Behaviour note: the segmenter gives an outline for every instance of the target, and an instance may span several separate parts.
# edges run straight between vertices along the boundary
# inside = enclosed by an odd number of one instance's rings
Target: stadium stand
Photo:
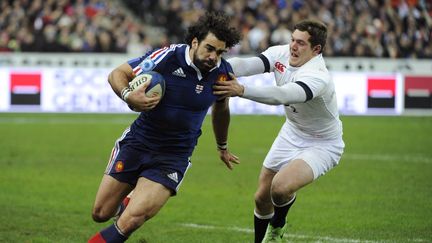
[[[146,32],[143,26],[117,1],[87,0],[12,0],[1,1],[0,8],[0,51],[25,52],[73,52],[96,53],[123,53],[137,51],[145,51],[151,48],[147,43]]]
[[[141,53],[152,48],[182,41],[186,27],[206,10],[216,10],[225,12],[233,17],[233,25],[242,30],[243,38],[241,45],[232,49],[230,54],[257,54],[271,45],[285,43],[290,40],[292,24],[303,18],[319,19],[329,26],[329,37],[324,56],[331,57],[359,57],[414,58],[423,59],[432,57],[432,0],[363,0],[359,1],[331,0],[224,0],[217,1],[201,0],[163,0],[159,1],[141,0],[107,1],[97,0],[3,0],[0,5],[0,52],[40,52]]]

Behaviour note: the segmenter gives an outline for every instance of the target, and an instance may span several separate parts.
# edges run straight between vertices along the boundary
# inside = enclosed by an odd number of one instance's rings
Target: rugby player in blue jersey
[[[190,158],[201,133],[201,126],[209,108],[212,107],[212,123],[220,159],[232,170],[233,164],[239,163],[239,159],[227,149],[229,118],[228,99],[221,99],[213,94],[212,86],[218,81],[228,79],[228,74],[234,72],[228,62],[221,55],[240,41],[240,33],[234,28],[230,27],[229,18],[221,13],[207,13],[189,28],[186,37],[186,44],[179,44],[155,50],[121,65],[110,73],[108,80],[114,92],[130,106],[141,112],[139,116],[115,143],[108,165],[97,192],[92,214],[93,219],[97,222],[106,222],[120,211],[123,211],[114,223],[94,235],[88,242],[123,242],[145,222],[157,214],[171,196],[176,194],[191,163]],[[166,87],[162,100],[159,96],[149,98],[144,95],[145,85],[132,91],[125,92],[129,82],[138,74],[152,70],[164,75]],[[133,190],[134,191],[126,208],[120,208],[122,200]]]

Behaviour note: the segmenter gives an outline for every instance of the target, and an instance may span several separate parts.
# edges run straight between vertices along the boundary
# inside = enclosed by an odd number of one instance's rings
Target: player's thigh
[[[312,169],[307,162],[301,159],[294,159],[288,163],[283,167],[281,169],[274,177],[272,184],[272,190],[279,193],[290,194],[294,193],[301,188],[312,182],[314,179],[314,174]]]
[[[119,205],[124,198],[132,190],[132,186],[126,183],[117,180],[110,176],[105,174],[102,179],[96,197],[94,206],[94,210],[101,212],[104,214],[113,214],[117,209]]]
[[[137,217],[141,217],[146,220],[154,216],[164,205],[172,195],[172,191],[163,185],[159,183],[155,182],[144,177],[140,177],[135,188],[127,208],[124,212],[125,216]]]
[[[322,144],[315,145],[301,151],[296,157],[296,159],[301,159],[307,163],[312,169],[314,176],[314,180],[315,180],[322,176],[332,169],[338,165],[340,159],[343,152],[343,146],[336,143],[334,144],[324,143]]]

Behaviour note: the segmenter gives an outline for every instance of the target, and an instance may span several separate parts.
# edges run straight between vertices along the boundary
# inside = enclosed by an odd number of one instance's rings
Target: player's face
[[[290,55],[289,64],[294,67],[299,67],[301,66],[317,55],[318,55],[321,48],[321,46],[319,45],[312,47],[309,41],[310,35],[307,31],[300,31],[296,29],[292,35],[292,41],[290,45]]]
[[[220,60],[222,56],[222,54],[226,52],[226,43],[217,39],[215,35],[210,33],[199,43],[196,37],[192,42],[191,50],[193,63],[203,72],[207,72],[214,68]]]

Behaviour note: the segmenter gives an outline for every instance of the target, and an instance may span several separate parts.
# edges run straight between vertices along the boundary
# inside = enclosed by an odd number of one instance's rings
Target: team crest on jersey
[[[217,79],[217,81],[227,81],[228,80],[228,76],[225,74],[220,74]]]
[[[115,170],[116,172],[120,172],[124,170],[124,163],[121,161],[117,161],[115,165]]]
[[[199,94],[203,91],[204,87],[205,86],[197,84],[195,90],[197,94]]]
[[[133,67],[133,72],[137,77],[140,74],[144,72],[147,72],[153,70],[155,66],[155,63],[149,58],[151,57],[148,57],[144,60],[134,68]]]
[[[152,58],[148,57],[142,61],[139,65],[141,69],[143,72],[147,72],[153,70],[154,66],[155,68],[155,63],[150,59]]]
[[[276,62],[274,66],[276,70],[280,72],[281,73],[283,73],[285,71],[286,67],[285,65],[280,62]]]

